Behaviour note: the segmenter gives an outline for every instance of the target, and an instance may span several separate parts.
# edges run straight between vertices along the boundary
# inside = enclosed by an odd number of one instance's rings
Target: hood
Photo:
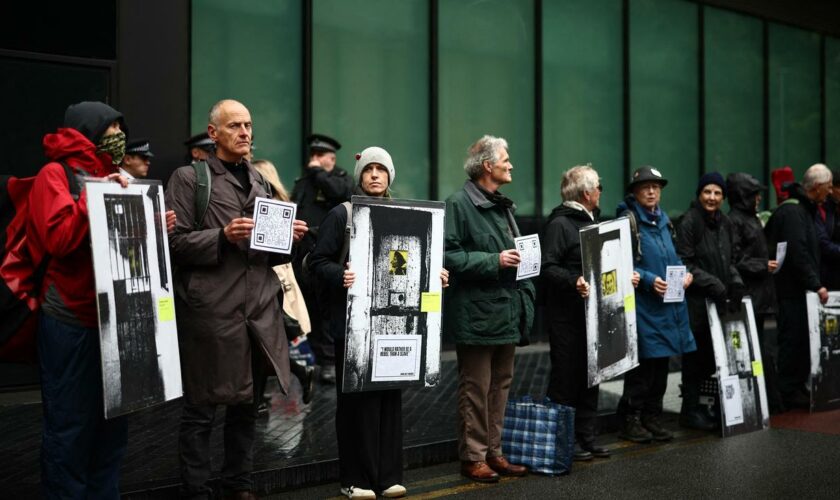
[[[563,205],[563,203],[553,209],[547,220],[550,221],[560,216],[564,216],[572,218],[576,218],[585,221],[592,222],[588,214],[581,210]],[[592,213],[596,222],[599,220],[600,211],[597,207]]]
[[[101,177],[115,171],[115,166],[111,165],[111,157],[106,153],[97,154],[95,145],[79,131],[71,128],[59,128],[56,133],[51,133],[44,136],[43,141],[44,154],[51,161],[57,161],[68,160],[73,166],[84,170],[90,175]]]
[[[755,213],[755,195],[761,192],[764,188],[757,179],[750,175],[745,173],[733,173],[728,176],[726,181],[730,207],[751,213]]]
[[[100,139],[112,122],[117,121],[121,124],[121,130],[128,136],[129,134],[122,114],[105,103],[92,101],[86,101],[70,105],[65,112],[63,127],[75,129],[95,145],[99,144]]]

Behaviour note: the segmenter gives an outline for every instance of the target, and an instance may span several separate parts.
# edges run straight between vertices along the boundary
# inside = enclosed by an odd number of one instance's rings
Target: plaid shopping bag
[[[574,448],[574,408],[554,403],[547,398],[542,402],[534,402],[530,396],[524,396],[517,400],[508,400],[506,408],[502,436],[503,453],[511,463],[527,466],[531,472],[555,475],[570,473]]]

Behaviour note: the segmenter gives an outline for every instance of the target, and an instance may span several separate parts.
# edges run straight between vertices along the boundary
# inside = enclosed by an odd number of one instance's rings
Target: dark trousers
[[[104,420],[102,382],[98,329],[80,327],[64,323],[42,312],[40,319],[40,328],[37,336],[44,417],[41,452],[41,480],[42,496],[46,498],[111,499],[119,498],[119,472],[127,441],[127,420],[123,417]]]
[[[548,323],[551,365],[551,372],[547,394],[550,399],[554,402],[575,408],[575,432],[578,442],[583,445],[591,445],[596,435],[599,386],[588,387],[588,357],[586,345],[585,319],[582,310],[580,314],[572,318],[564,317],[549,317]]]
[[[776,364],[776,358],[773,347],[765,337],[765,321],[771,315],[765,314],[755,314],[756,326],[763,366],[767,397],[770,410],[775,411],[782,407],[782,400],[780,392]]]
[[[664,356],[659,358],[644,358],[639,360],[639,366],[625,373],[623,394],[619,402],[618,411],[620,415],[638,414],[654,416],[661,415],[664,395],[667,389],[667,383],[669,368],[669,358]]]
[[[337,406],[335,420],[338,445],[340,486],[345,487],[355,487],[369,489],[379,492],[403,481],[403,467],[401,393],[400,389],[346,393],[342,393],[342,386],[344,366],[344,338],[335,342]]]
[[[325,304],[326,298],[324,292],[325,288],[319,285],[314,276],[311,276],[307,279],[298,281],[311,321],[311,331],[308,336],[309,341],[316,358],[316,362],[320,365],[330,365],[336,363],[336,353],[334,347],[336,342],[329,327],[329,307]],[[296,276],[302,276],[299,272]]]
[[[225,406],[223,437],[224,441],[224,458],[222,472],[222,488],[227,492],[250,491],[252,487],[251,473],[253,469],[253,447],[258,404],[262,400],[267,362],[252,343],[252,374],[254,382],[254,396],[252,402]],[[211,498],[213,492],[207,483],[211,474],[211,462],[210,439],[218,405],[212,404],[197,405],[189,403],[185,398],[183,406],[179,431],[179,464],[181,480],[180,495],[185,498]]]
[[[778,329],[778,381],[779,390],[783,397],[791,396],[805,389],[805,384],[809,377],[810,369],[810,345],[805,294],[800,297],[792,298],[779,298]]]
[[[699,394],[701,384],[715,373],[716,367],[712,339],[708,321],[702,321],[693,322],[692,329],[697,347],[696,351],[683,354],[682,361],[682,382],[685,390],[693,394]]]

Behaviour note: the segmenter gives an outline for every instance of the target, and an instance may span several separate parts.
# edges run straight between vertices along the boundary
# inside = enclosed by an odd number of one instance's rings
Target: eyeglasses
[[[601,192],[603,191],[603,187],[600,183],[597,187],[597,189],[600,193]]]

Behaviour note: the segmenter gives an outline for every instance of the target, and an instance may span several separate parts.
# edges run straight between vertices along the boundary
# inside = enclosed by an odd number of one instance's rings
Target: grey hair
[[[818,185],[832,181],[832,174],[826,165],[817,163],[807,169],[804,175],[802,185],[806,191],[811,189]]]
[[[241,104],[237,101],[233,99],[222,99],[211,106],[211,107],[208,113],[208,123],[218,127],[219,125],[218,121],[220,117],[221,109],[222,105],[230,102]]]
[[[577,165],[564,172],[561,184],[561,195],[564,201],[580,201],[584,198],[584,193],[594,191],[599,186],[599,177],[597,172],[589,165]]]
[[[501,148],[508,149],[508,142],[503,138],[496,137],[489,135],[485,135],[469,147],[468,152],[468,156],[464,164],[464,169],[470,179],[475,180],[482,176],[483,168],[483,162],[488,161],[495,164],[499,159],[498,150]]]

